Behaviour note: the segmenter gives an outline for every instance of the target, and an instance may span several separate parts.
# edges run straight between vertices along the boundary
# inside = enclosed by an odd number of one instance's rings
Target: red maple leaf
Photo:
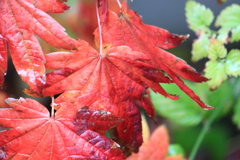
[[[8,57],[7,48],[7,44],[5,40],[2,36],[1,34],[0,36],[0,65],[1,63],[0,68],[0,88],[1,88],[4,82],[4,76],[7,69],[7,55]]]
[[[149,60],[149,57],[141,52],[133,51],[128,46],[121,46],[110,48],[107,45],[103,51],[104,55],[101,55],[95,50],[86,44],[85,46],[81,46],[78,51],[68,52],[59,52],[51,53],[46,55],[47,62],[46,63],[46,67],[50,69],[55,69],[64,68],[47,74],[47,82],[43,91],[43,96],[51,96],[57,94],[62,93],[55,101],[56,103],[77,102],[80,96],[91,93],[97,93],[93,96],[96,100],[89,107],[95,109],[99,109],[109,111],[114,115],[116,115],[126,120],[118,128],[118,135],[125,145],[126,145],[133,150],[137,150],[142,143],[141,132],[141,125],[137,122],[141,122],[140,114],[136,105],[135,104],[135,100],[141,100],[148,87],[151,87],[154,91],[162,93],[163,95],[172,99],[177,99],[179,97],[166,93],[158,83],[160,82],[167,83],[171,82],[169,78],[165,77],[163,73],[158,71],[155,67],[144,62]],[[153,116],[153,108],[147,110],[149,115]]]
[[[74,49],[77,45],[77,41],[72,39],[65,33],[65,29],[47,14],[42,11],[51,12],[62,12],[69,7],[57,0],[0,0],[0,15],[1,19],[0,24],[1,28],[0,31],[1,39],[0,37],[1,54],[3,54],[2,41],[3,41],[2,37],[4,37],[8,44],[11,52],[11,56],[15,67],[18,73],[21,77],[24,82],[26,82],[33,93],[30,93],[27,89],[26,91],[27,93],[35,96],[40,94],[44,83],[45,83],[45,66],[44,68],[45,59],[44,55],[36,37],[33,35],[35,34],[51,45],[58,48],[70,49]],[[7,60],[4,56],[3,62],[4,66]],[[3,79],[1,75],[0,80],[2,84]],[[2,70],[0,74],[2,75]]]
[[[36,159],[40,160],[42,159],[46,160],[51,159],[90,159],[125,159],[117,144],[108,138],[92,130],[96,129],[107,130],[118,125],[122,120],[105,112],[97,110],[90,110],[82,105],[82,109],[74,110],[75,108],[60,110],[56,112],[55,118],[49,116],[48,110],[43,106],[34,100],[21,98],[18,100],[10,98],[5,101],[9,104],[10,108],[4,108],[0,110],[0,125],[6,129],[0,132],[0,159]],[[71,113],[65,114],[66,110],[71,111]]]
[[[130,157],[127,158],[127,160],[187,160],[181,155],[166,156],[168,152],[169,142],[169,138],[167,129],[163,126],[159,126],[152,134],[148,141],[144,142],[142,146],[139,148],[139,152],[137,154],[133,153]]]
[[[139,147],[142,143],[142,135],[141,118],[140,113],[138,108],[134,103],[133,101],[128,101],[116,103],[111,102],[110,103],[111,99],[106,97],[106,98],[99,99],[97,91],[96,93],[84,94],[82,96],[78,95],[78,98],[69,99],[68,101],[63,102],[59,102],[61,106],[65,106],[65,108],[61,107],[57,111],[62,110],[64,115],[65,114],[71,114],[72,107],[76,109],[80,107],[79,103],[83,104],[94,110],[100,110],[98,109],[109,111],[113,111],[112,114],[122,118],[125,120],[116,127],[118,128],[115,128],[111,129],[110,134],[111,132],[111,138],[113,139],[121,145],[121,148],[125,154],[125,155],[129,155],[132,151],[137,151]],[[58,101],[60,100],[59,98]]]
[[[180,76],[194,82],[203,82],[208,80],[207,78],[203,77],[184,61],[170,53],[159,48],[169,49],[176,46],[182,43],[188,36],[181,36],[174,34],[169,33],[167,30],[153,26],[144,24],[141,19],[136,12],[127,9],[127,5],[126,1],[124,1],[121,14],[117,16],[116,12],[108,11],[107,15],[107,19],[103,25],[102,33],[103,39],[103,44],[107,45],[118,46],[126,45],[130,47],[135,51],[139,51],[151,57],[149,64],[153,65],[157,68],[167,73],[173,81],[175,83],[187,94],[194,100],[203,108],[208,109],[212,109],[212,107],[207,105],[203,103],[197,95],[187,86],[184,83],[179,77]],[[94,31],[96,44],[99,44],[99,34],[98,30]]]
[[[206,81],[207,79],[194,71],[194,69],[187,65],[184,61],[179,59],[173,55],[156,47],[171,48],[181,43],[187,37],[174,35],[163,29],[142,24],[141,19],[132,11],[127,12],[126,8],[119,17],[114,13],[109,10],[106,22],[104,25],[103,39],[104,43],[102,55],[87,44],[83,45],[73,52],[57,52],[46,55],[46,67],[50,69],[58,69],[48,74],[47,75],[47,81],[43,91],[43,96],[52,96],[56,94],[62,93],[55,101],[62,104],[70,102],[74,102],[78,103],[83,95],[88,94],[93,94],[96,99],[89,106],[90,108],[110,111],[113,115],[117,115],[125,120],[122,124],[118,126],[114,135],[120,139],[122,145],[132,150],[136,151],[142,142],[141,133],[141,127],[138,122],[141,120],[139,112],[135,103],[136,99],[146,110],[149,115],[154,116],[154,111],[148,96],[143,96],[147,93],[146,89],[150,88],[166,97],[176,100],[179,97],[167,93],[158,83],[170,83],[174,82],[203,108],[210,108],[201,101],[197,95],[185,85],[178,75],[193,81],[198,82]],[[166,77],[162,71],[165,71],[172,79]],[[128,47],[119,45],[130,45],[133,49]],[[96,33],[96,42],[98,43],[98,36]],[[171,66],[176,65],[176,69]],[[143,51],[148,53],[138,52]],[[149,32],[142,32],[147,30]],[[115,38],[113,35],[115,32]]]

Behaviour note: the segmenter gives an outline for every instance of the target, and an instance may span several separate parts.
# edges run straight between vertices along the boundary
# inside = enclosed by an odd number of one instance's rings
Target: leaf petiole
[[[118,0],[116,0],[120,8],[122,8],[122,5],[120,1]]]
[[[100,44],[99,48],[100,48],[99,52],[100,56],[104,57],[103,56],[102,49],[102,42],[103,44],[102,39],[102,29],[100,19],[98,5],[98,0],[95,0],[96,12],[97,19],[98,23],[98,28],[99,34],[100,42],[99,46]]]

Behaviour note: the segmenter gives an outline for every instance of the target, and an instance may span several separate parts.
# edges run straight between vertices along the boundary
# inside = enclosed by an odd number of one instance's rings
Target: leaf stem
[[[51,97],[52,101],[51,106],[52,107],[51,110],[51,118],[55,119],[54,118],[55,114],[54,116],[54,96]]]
[[[116,0],[120,8],[122,8],[122,5],[120,1],[118,0]]]
[[[204,138],[213,122],[219,114],[220,114],[224,107],[225,102],[231,98],[232,94],[234,94],[234,88],[236,88],[235,84],[223,100],[221,101],[220,105],[216,108],[215,108],[213,112],[204,126],[201,131],[197,139],[189,156],[189,160],[194,160],[194,159],[199,148]]]
[[[100,40],[100,45],[99,43],[100,47],[99,45],[100,50],[99,48],[99,53],[103,58],[102,49],[102,45],[103,47],[102,43],[103,45],[102,38],[102,29],[100,19],[98,5],[98,0],[95,0],[96,12],[97,19],[98,23],[99,36]]]

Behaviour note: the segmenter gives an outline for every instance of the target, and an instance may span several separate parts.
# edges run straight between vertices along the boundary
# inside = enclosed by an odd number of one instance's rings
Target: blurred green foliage
[[[152,101],[158,114],[174,122],[183,126],[194,126],[208,119],[208,118],[214,110],[204,110],[198,106],[199,105],[182,91],[174,84],[161,84],[166,91],[170,93],[174,93],[175,94],[180,95],[180,100],[173,101],[153,92],[151,94]],[[229,82],[225,81],[218,89],[214,91],[210,91],[208,85],[205,83],[200,83],[198,84],[187,81],[184,82],[193,90],[205,103],[217,108],[222,102],[225,106],[218,117],[225,115],[229,112],[231,107],[234,100],[234,95],[230,96],[232,98],[225,102],[222,101],[227,94],[232,94],[232,88]]]

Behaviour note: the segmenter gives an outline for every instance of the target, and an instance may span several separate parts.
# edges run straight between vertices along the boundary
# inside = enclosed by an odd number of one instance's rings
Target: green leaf
[[[168,152],[168,156],[177,155],[181,154],[184,158],[185,154],[183,147],[179,144],[171,144],[170,146],[169,144]]]
[[[217,40],[218,40],[224,43],[228,43],[229,40],[228,35],[230,30],[225,28],[220,28],[222,29],[219,29],[217,33],[218,35],[217,36]]]
[[[180,99],[175,101],[168,99],[159,94],[152,92],[151,93],[151,97],[152,101],[157,113],[162,116],[178,124],[185,126],[194,126],[200,123],[203,118],[204,113],[204,110],[199,107],[195,102],[184,93],[174,84],[161,84],[166,91],[172,93],[170,92],[180,95]],[[187,85],[191,84],[192,83],[187,83]]]
[[[213,90],[220,86],[222,82],[223,82],[227,79],[227,75],[224,68],[225,64],[222,62],[220,62],[211,60],[206,63],[205,74],[206,77],[211,79],[211,80],[207,82],[210,87],[211,90]]]
[[[222,58],[226,57],[227,51],[223,43],[223,42],[220,41],[215,39],[211,39],[208,51],[208,58],[212,60],[217,60],[218,58]]]
[[[220,26],[224,28],[228,28],[231,29],[240,25],[240,6],[236,4],[232,4],[232,5],[224,9],[217,18],[215,25],[218,27]]]
[[[239,129],[240,127],[240,99],[239,99],[236,104],[234,108],[233,121],[237,126]]]
[[[207,8],[203,5],[194,1],[187,1],[185,9],[186,13],[185,13],[187,20],[187,21],[190,26],[189,26],[193,31],[197,31],[201,29],[208,30],[209,30],[208,28],[211,24],[214,18],[213,12],[208,8]]]
[[[193,43],[192,52],[192,61],[195,62],[199,60],[208,56],[208,49],[210,41],[207,35],[203,33],[204,34],[200,34],[200,37]]]
[[[232,92],[232,86],[227,79],[226,81],[219,86],[216,90],[212,91],[209,90],[209,87],[206,91],[205,88],[199,86],[199,91],[201,88],[201,92],[205,92],[202,95],[207,97],[207,104],[216,108],[220,106],[220,105],[224,105],[224,107],[221,111],[216,118],[216,120],[222,117],[228,113],[231,109],[232,104],[233,104],[234,97],[233,93],[228,100],[223,102],[222,100],[225,99],[226,95],[227,94],[231,94]],[[209,116],[210,118],[214,111],[215,110],[210,110],[206,112],[205,111],[204,119],[209,119]]]
[[[236,77],[240,75],[240,50],[236,49],[232,49],[227,56],[225,66],[226,73],[231,76],[235,76]]]
[[[238,27],[232,29],[231,31],[232,35],[231,38],[231,42],[235,42],[240,41],[240,23]]]

